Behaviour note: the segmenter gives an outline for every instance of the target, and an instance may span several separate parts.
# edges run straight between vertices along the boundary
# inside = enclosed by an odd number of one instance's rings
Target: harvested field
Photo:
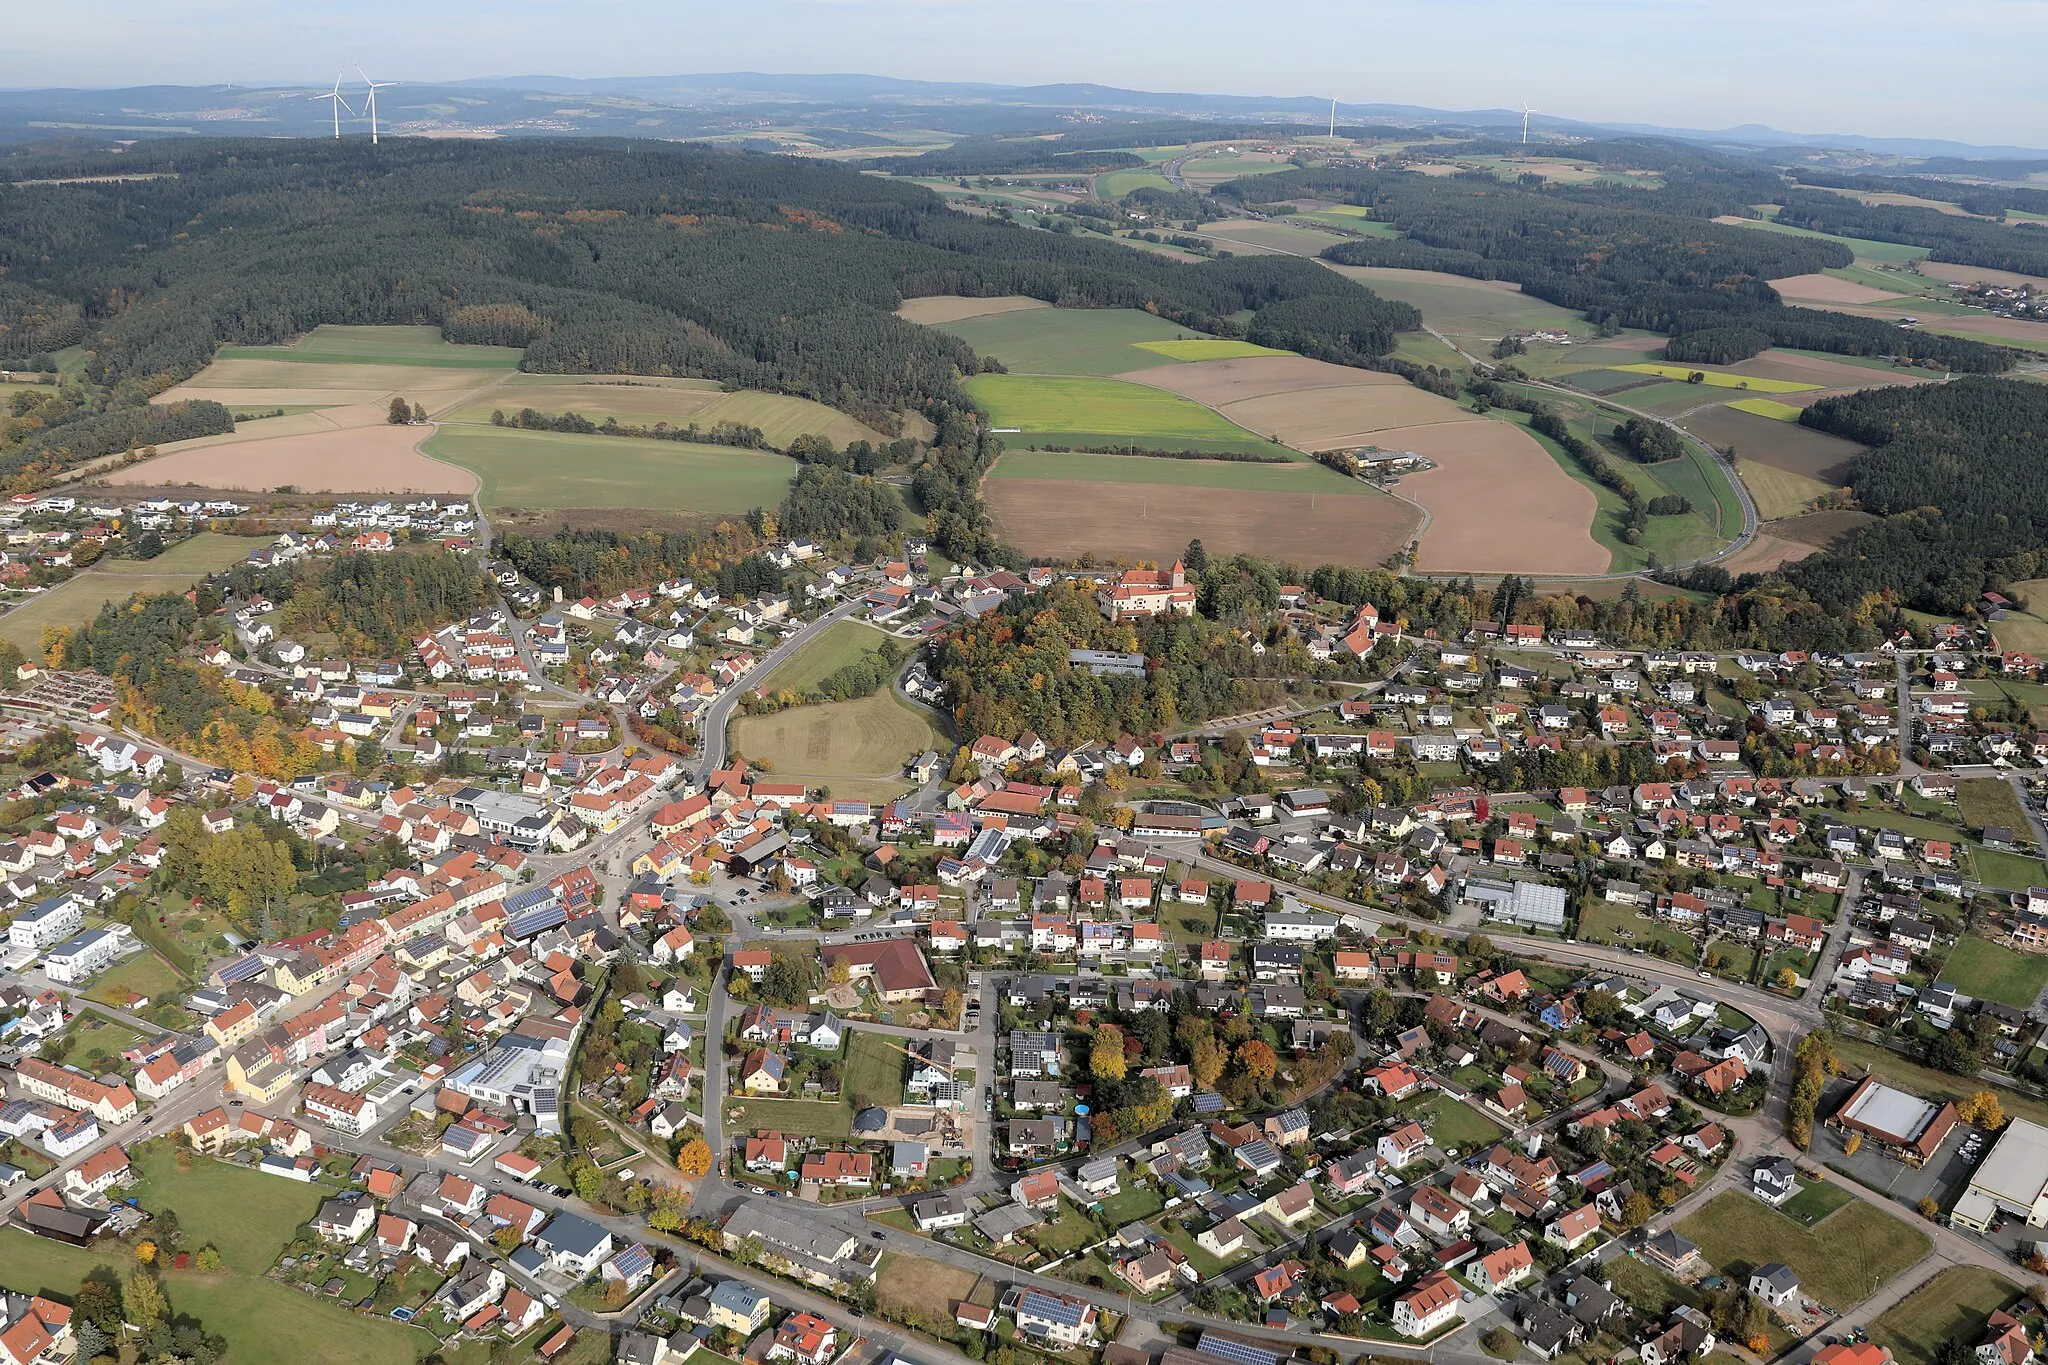
[[[597,422],[611,416],[624,425],[651,426],[661,422],[677,428],[693,423],[707,429],[723,422],[759,428],[770,445],[784,447],[801,435],[823,435],[841,444],[860,439],[884,444],[889,438],[842,412],[807,399],[752,390],[724,391],[714,381],[653,377],[531,375],[517,374],[474,394],[444,417],[445,422],[487,427],[494,409],[512,413],[527,407],[549,414],[574,411]]]
[[[1895,294],[1852,281],[1821,273],[1800,275],[1768,281],[1787,302],[1829,305],[1842,304],[1866,304],[1899,297]]]
[[[1448,273],[1383,267],[1333,266],[1338,272],[1385,297],[1409,303],[1421,310],[1428,325],[1456,339],[1490,341],[1512,331],[1559,330],[1577,337],[1590,336],[1591,328],[1580,313],[1523,294],[1515,283],[1499,281],[1483,281]]]
[[[1285,355],[1217,361],[1191,366],[1159,367],[1118,377],[1178,393],[1208,406],[1220,408],[1240,400],[1282,392],[1339,387],[1410,387],[1399,376],[1377,371],[1360,370],[1299,356]]]
[[[1838,510],[1809,513],[1773,523],[1770,529],[1775,534],[1793,541],[1821,548],[1828,547],[1841,537],[1877,519],[1869,513],[1851,510]]]
[[[1250,430],[1273,435],[1298,448],[1311,451],[1367,444],[1406,448],[1380,437],[1389,431],[1480,422],[1484,419],[1441,397],[1404,384],[1400,386],[1352,386],[1306,391],[1295,391],[1236,401],[1221,409],[1225,416]]]
[[[899,1316],[906,1310],[915,1310],[935,1322],[951,1321],[959,1303],[966,1302],[981,1278],[974,1273],[901,1252],[891,1252],[881,1262],[875,1282],[877,1303],[896,1308]]]
[[[1024,296],[1000,296],[981,298],[952,295],[937,295],[906,300],[898,310],[898,315],[908,321],[926,325],[935,325],[1011,312],[1050,308],[1049,303]]]
[[[1702,410],[1685,419],[1686,429],[1722,450],[1733,449],[1742,464],[1759,463],[1838,486],[1845,480],[1849,461],[1864,450],[1859,445],[1795,423],[1780,421],[1723,405]]]
[[[1149,366],[1166,366],[1176,363],[1171,356],[1139,348],[1139,342],[1198,340],[1201,334],[1136,309],[1074,309],[1020,311],[944,324],[941,329],[965,342],[981,355],[999,358],[1012,375],[1112,375]]]
[[[1287,225],[1283,223],[1252,220],[1230,220],[1205,225],[1197,235],[1208,237],[1235,251],[1261,252],[1313,257],[1339,239],[1335,234]]]
[[[733,752],[770,766],[778,780],[802,780],[811,785],[828,785],[839,795],[852,796],[856,790],[901,792],[908,784],[900,778],[905,763],[927,748],[945,748],[948,742],[924,712],[897,697],[891,687],[861,700],[793,708],[770,715],[738,717],[729,727]]]
[[[1345,496],[1305,493],[1199,490],[1134,483],[992,478],[983,486],[986,500],[1007,538],[1034,555],[1074,557],[1112,547],[1120,557],[1170,561],[1194,538],[1201,538],[1212,554],[1256,553],[1302,564],[1337,563],[1371,568],[1408,544],[1421,520],[1415,507],[1383,495]]]
[[[1187,490],[1239,490],[1251,492],[1311,493],[1321,496],[1373,497],[1377,491],[1370,485],[1312,461],[1265,462],[1167,458],[1068,451],[1012,450],[1003,456],[988,476],[988,485],[1013,481],[1166,485]]]
[[[420,453],[417,446],[432,433],[428,427],[381,426],[195,445],[102,475],[102,482],[114,485],[190,484],[224,490],[265,490],[280,487],[339,494],[474,491],[476,478]]]
[[[1822,389],[1861,388],[1887,384],[1928,382],[1936,377],[1928,371],[1898,368],[1882,363],[1863,363],[1844,357],[1831,357],[1783,349],[1771,349],[1749,359],[1724,368],[1737,375],[1789,380],[1817,386]]]
[[[1770,532],[1766,523],[1752,541],[1734,554],[1716,562],[1718,566],[1737,576],[1753,572],[1769,572],[1777,569],[1784,563],[1797,561],[1819,552],[1820,547],[1784,538]]]
[[[1755,501],[1759,518],[1768,521],[1797,515],[1816,499],[1832,491],[1835,485],[1760,462],[1747,460],[1738,462],[1738,473]]]
[[[1533,438],[1511,423],[1482,420],[1384,431],[1376,435],[1375,442],[1390,449],[1413,449],[1437,461],[1437,468],[1402,478],[1399,492],[1429,508],[1433,519],[1421,543],[1417,567],[1425,571],[1512,572],[1536,574],[1595,574],[1607,571],[1611,556],[1591,538],[1590,529],[1598,504],[1593,492],[1565,473]]]
[[[1023,434],[1016,443],[1027,444],[1034,436],[1049,444],[1087,446],[1129,443],[1154,448],[1178,449],[1188,445],[1289,454],[1206,407],[1172,393],[1139,384],[1105,378],[989,373],[967,381],[961,386],[989,415],[994,428],[1016,428]]]

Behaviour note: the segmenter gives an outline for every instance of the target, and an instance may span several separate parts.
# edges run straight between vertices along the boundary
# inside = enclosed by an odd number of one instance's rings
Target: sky
[[[1950,139],[1985,144],[2048,145],[2048,85],[2024,69],[2048,38],[2048,0],[953,0],[352,0],[322,6],[259,0],[70,0],[19,7],[0,28],[0,88],[330,80],[339,66],[360,61],[380,79],[423,81],[534,73],[582,77],[721,72],[857,72],[911,78],[1028,84],[1079,80],[1139,89],[1330,97],[1454,109],[1530,106],[1570,118],[1706,129],[1761,122],[1788,131]]]

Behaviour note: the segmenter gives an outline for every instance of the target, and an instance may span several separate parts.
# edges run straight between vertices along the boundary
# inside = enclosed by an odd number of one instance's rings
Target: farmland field
[[[1850,247],[1858,259],[1894,263],[1917,260],[1929,254],[1929,248],[1835,235],[1764,220],[1727,216],[1714,220],[1724,224],[1835,241]]]
[[[1298,461],[1282,464],[1256,462],[1176,459],[1077,452],[1011,450],[1001,457],[989,476],[991,484],[1009,481],[1042,481],[1161,485],[1183,488],[1235,489],[1252,492],[1282,492],[1379,499],[1372,486],[1313,462]]]
[[[669,441],[480,427],[455,426],[437,432],[421,446],[426,453],[475,472],[481,484],[479,499],[486,508],[505,506],[534,508],[593,507],[649,508],[710,514],[734,514],[779,503],[797,469],[792,461],[776,453]]]
[[[981,356],[998,358],[1012,375],[1113,375],[1149,366],[1174,364],[1172,356],[1138,348],[1140,343],[1197,340],[1201,334],[1136,309],[1073,309],[1021,310],[933,324],[970,345]]]
[[[1755,501],[1759,518],[1766,521],[1792,516],[1803,510],[1815,499],[1832,491],[1834,486],[1806,476],[1777,468],[1759,461],[1743,460],[1737,466],[1738,473]]]
[[[1387,298],[1404,301],[1420,309],[1428,325],[1458,341],[1488,343],[1509,332],[1547,330],[1566,332],[1577,338],[1591,337],[1591,327],[1579,313],[1524,294],[1511,283],[1482,281],[1446,273],[1380,267],[1342,266],[1337,271]]]
[[[106,602],[125,602],[132,594],[157,594],[182,591],[207,575],[242,561],[251,550],[270,543],[268,539],[201,533],[152,560],[105,560],[58,586],[29,599],[0,618],[0,636],[32,656],[37,655],[45,626],[76,627],[93,619]]]
[[[282,346],[222,346],[217,354],[220,359],[283,359],[301,363],[348,364],[370,363],[465,369],[480,368],[517,369],[522,351],[513,347],[462,345],[446,342],[437,326],[369,326],[323,325]]]
[[[1967,934],[1960,939],[1940,972],[1940,979],[1973,998],[1993,1001],[2023,1010],[2031,1010],[2048,982],[2048,957],[2022,952]]]
[[[1704,385],[1713,387],[1747,389],[1769,393],[1803,392],[1819,388],[1818,384],[1735,374],[1727,371],[1659,363],[1639,362],[1613,367],[1624,372],[1689,382],[1692,375],[1702,375]]]
[[[1797,421],[1803,408],[1770,399],[1737,399],[1726,405],[1736,410],[1779,421],[1790,422]]]
[[[2001,778],[1964,778],[1957,781],[1957,804],[1964,823],[1974,832],[1980,832],[1988,826],[2002,826],[2010,831],[2016,840],[2031,845],[2029,821],[2011,786]]]
[[[1143,341],[1135,344],[1141,349],[1166,356],[1170,359],[1193,362],[1266,356],[1283,356],[1291,353],[1241,340],[1201,338],[1190,338],[1170,341]]]
[[[475,484],[472,476],[419,453],[429,429],[424,427],[376,425],[243,440],[202,438],[156,458],[104,473],[97,481],[112,485],[189,485],[210,489],[266,491],[288,486],[303,492],[361,493],[466,492]]]
[[[1150,188],[1169,193],[1174,192],[1174,187],[1163,175],[1154,170],[1121,170],[1100,175],[1093,181],[1097,196],[1106,201],[1113,201],[1141,188]]]
[[[731,724],[731,744],[736,753],[771,766],[778,780],[802,780],[812,785],[828,785],[839,796],[872,799],[900,793],[907,785],[900,777],[903,766],[923,750],[947,747],[948,742],[926,715],[894,695],[893,688],[859,700],[793,708],[770,715],[737,717]]]
[[[1313,257],[1340,238],[1311,228],[1291,226],[1282,221],[1226,220],[1203,225],[1197,235],[1210,238],[1224,249],[1252,254],[1284,254]]]
[[[825,405],[797,397],[753,391],[726,392],[711,380],[618,376],[572,376],[517,373],[482,390],[446,415],[445,422],[486,425],[494,409],[511,414],[528,407],[550,414],[573,411],[598,422],[609,416],[626,425],[652,426],[660,421],[679,428],[693,422],[706,429],[721,422],[759,427],[770,444],[783,448],[799,435],[823,435],[841,444],[858,439],[884,443],[890,438]]]
[[[874,650],[888,637],[883,631],[862,622],[843,620],[834,623],[753,686],[764,693],[787,689],[803,693],[815,689],[825,678],[858,658],[862,653]]]
[[[1041,300],[1020,295],[981,297],[953,295],[933,295],[906,300],[896,312],[907,321],[928,325],[941,325],[1016,311],[1046,309],[1052,306]]]
[[[964,382],[963,390],[989,413],[992,427],[1020,429],[1025,440],[1036,437],[1053,444],[1082,445],[1142,443],[1177,449],[1185,445],[1292,456],[1290,452],[1190,400],[1147,386],[1106,378],[1013,374],[984,374]]]
[[[1794,423],[1778,421],[1723,405],[1702,410],[1686,419],[1684,425],[1690,432],[1726,451],[1732,448],[1739,462],[1764,464],[1839,487],[1846,478],[1848,462],[1865,449],[1854,443]]]
[[[1860,1200],[1854,1201],[1809,1230],[1744,1193],[1729,1190],[1677,1225],[1676,1230],[1699,1246],[1707,1261],[1723,1273],[1746,1277],[1750,1268],[1776,1261],[1791,1267],[1810,1296],[1838,1310],[1850,1307],[1926,1255],[1932,1244],[1924,1232]]]
[[[1972,1266],[1957,1266],[1944,1270],[1877,1318],[1868,1328],[1872,1343],[1889,1349],[1900,1365],[1932,1365],[1945,1341],[1974,1342],[1983,1337],[1990,1313],[2010,1306],[2021,1293],[2019,1286],[1990,1270]]]

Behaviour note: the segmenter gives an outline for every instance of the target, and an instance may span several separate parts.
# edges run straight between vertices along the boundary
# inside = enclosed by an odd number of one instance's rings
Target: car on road
[[[879,1242],[886,1241],[886,1232],[878,1230],[871,1233],[872,1239]]]

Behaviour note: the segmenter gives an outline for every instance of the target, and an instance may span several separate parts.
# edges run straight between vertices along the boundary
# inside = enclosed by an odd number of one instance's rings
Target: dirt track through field
[[[381,426],[197,445],[106,474],[103,482],[116,485],[191,484],[214,489],[265,490],[289,486],[305,492],[380,493],[474,491],[478,482],[471,472],[418,453],[417,444],[433,432],[430,426]]]
[[[985,485],[985,496],[1006,536],[1032,554],[1065,557],[1091,553],[1164,562],[1180,555],[1190,540],[1200,538],[1211,553],[1256,553],[1307,566],[1328,562],[1373,567],[1408,543],[1421,519],[1414,508],[1392,497],[1255,492],[1143,484],[995,479]]]

